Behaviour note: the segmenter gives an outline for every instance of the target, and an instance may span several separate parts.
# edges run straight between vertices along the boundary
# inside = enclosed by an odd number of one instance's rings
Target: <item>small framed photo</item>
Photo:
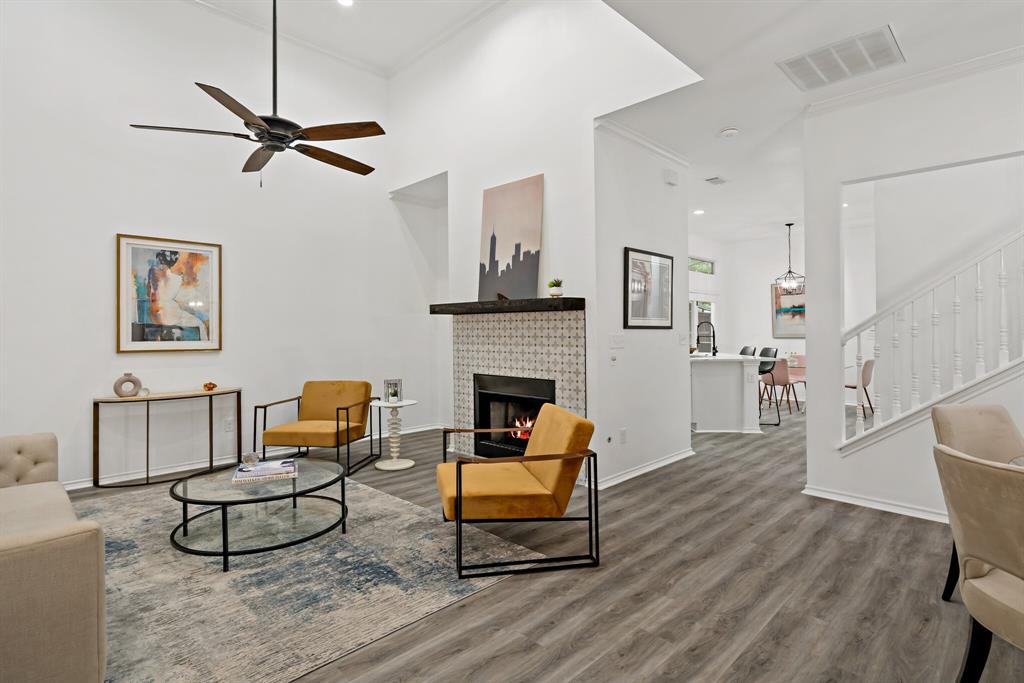
[[[117,349],[118,353],[161,351],[215,351],[221,349],[221,244],[117,234]]]
[[[625,255],[623,300],[624,306],[623,326],[627,329],[671,329],[673,325],[673,256],[626,247],[624,251]]]
[[[396,403],[403,400],[402,393],[402,379],[384,379],[384,394],[383,398],[386,403]]]

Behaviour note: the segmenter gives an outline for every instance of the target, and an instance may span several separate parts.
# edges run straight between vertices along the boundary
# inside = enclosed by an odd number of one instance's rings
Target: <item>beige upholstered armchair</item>
[[[53,434],[0,437],[0,681],[104,681],[106,657],[104,547],[102,531],[95,522],[78,520],[63,486],[57,480],[57,440]]]
[[[974,683],[981,677],[994,633],[1016,647],[1024,649],[1024,536],[1022,532],[1024,516],[1024,468],[974,457],[940,444],[933,449],[956,547],[959,552],[961,597],[971,616],[970,632],[959,679],[960,683]]]
[[[1024,457],[1024,437],[1014,423],[1006,408],[1000,405],[960,404],[956,405],[937,405],[932,410],[932,417],[937,443],[979,459],[1005,464],[1018,457]],[[959,562],[955,542],[952,548],[947,578],[942,595],[944,602],[950,600],[959,576]]]

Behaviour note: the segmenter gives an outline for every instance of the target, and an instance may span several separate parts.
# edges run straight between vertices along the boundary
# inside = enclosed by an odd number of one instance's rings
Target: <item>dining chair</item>
[[[868,359],[863,363],[862,370],[861,379],[863,390],[867,405],[871,410],[873,416],[875,412],[870,396],[869,387],[873,378],[873,372],[875,365],[875,359]],[[847,384],[843,385],[848,389],[857,390],[857,384]],[[862,410],[864,414],[864,418],[867,419],[867,408],[862,405]]]
[[[1020,457],[1024,457],[1024,436],[1017,427],[1006,408],[999,405],[961,404],[957,405],[940,405],[933,407],[931,415],[937,443],[979,459],[1003,464]],[[941,598],[948,602],[956,585],[959,574],[959,563],[956,544],[953,543],[947,577]]]
[[[740,349],[739,355],[745,355],[754,356],[756,348],[753,346],[745,346]]]
[[[959,566],[961,598],[970,616],[968,636],[958,680],[962,683],[975,683],[980,680],[988,657],[993,632],[1014,647],[1024,650],[1024,550],[1024,538],[1019,520],[1024,519],[1024,468],[974,457],[944,445],[935,445],[933,452],[956,546],[960,550]]]
[[[778,353],[778,349],[774,347],[763,347],[757,355],[762,358],[771,359],[761,361],[758,366],[758,373],[762,381],[759,393],[759,403],[758,408],[760,417],[763,402],[765,395],[769,393],[768,387],[763,383],[763,379],[766,374],[770,374],[777,364],[776,358]],[[764,426],[777,426],[781,425],[781,412],[776,401],[777,415],[777,423],[768,423]],[[769,398],[769,407],[771,407],[771,398]]]
[[[769,408],[773,397],[776,403],[786,400],[789,413],[792,414],[792,401],[795,401],[798,412],[801,407],[793,389],[793,383],[788,362],[782,360],[775,363],[770,371],[761,375],[760,380],[769,392]],[[779,387],[783,388],[781,394],[777,393]]]

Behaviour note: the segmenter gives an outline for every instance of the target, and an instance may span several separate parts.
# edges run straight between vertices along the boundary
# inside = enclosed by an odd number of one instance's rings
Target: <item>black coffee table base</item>
[[[176,526],[170,535],[171,545],[179,551],[190,554],[204,556],[222,557],[224,573],[229,571],[229,557],[274,551],[307,542],[324,535],[341,526],[343,534],[347,532],[346,525],[348,510],[347,506],[343,501],[327,496],[308,494],[299,494],[291,499],[293,508],[297,508],[300,500],[307,499],[317,499],[337,504],[340,512],[338,519],[324,528],[296,539],[271,545],[232,550],[229,545],[228,508],[237,505],[250,505],[274,501],[240,501],[229,503],[221,503],[209,509],[192,516],[188,516],[188,502],[182,502],[182,523]],[[222,550],[208,550],[190,547],[182,543],[188,536],[188,523],[217,512],[221,515],[221,532]],[[342,496],[344,499],[344,483],[342,483]]]

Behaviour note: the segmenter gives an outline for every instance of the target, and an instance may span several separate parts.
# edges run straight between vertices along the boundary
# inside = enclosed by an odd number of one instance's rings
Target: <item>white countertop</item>
[[[759,363],[765,359],[756,356],[733,354],[726,354],[720,353],[716,356],[706,353],[695,353],[690,355],[691,361],[725,361],[740,362]]]

